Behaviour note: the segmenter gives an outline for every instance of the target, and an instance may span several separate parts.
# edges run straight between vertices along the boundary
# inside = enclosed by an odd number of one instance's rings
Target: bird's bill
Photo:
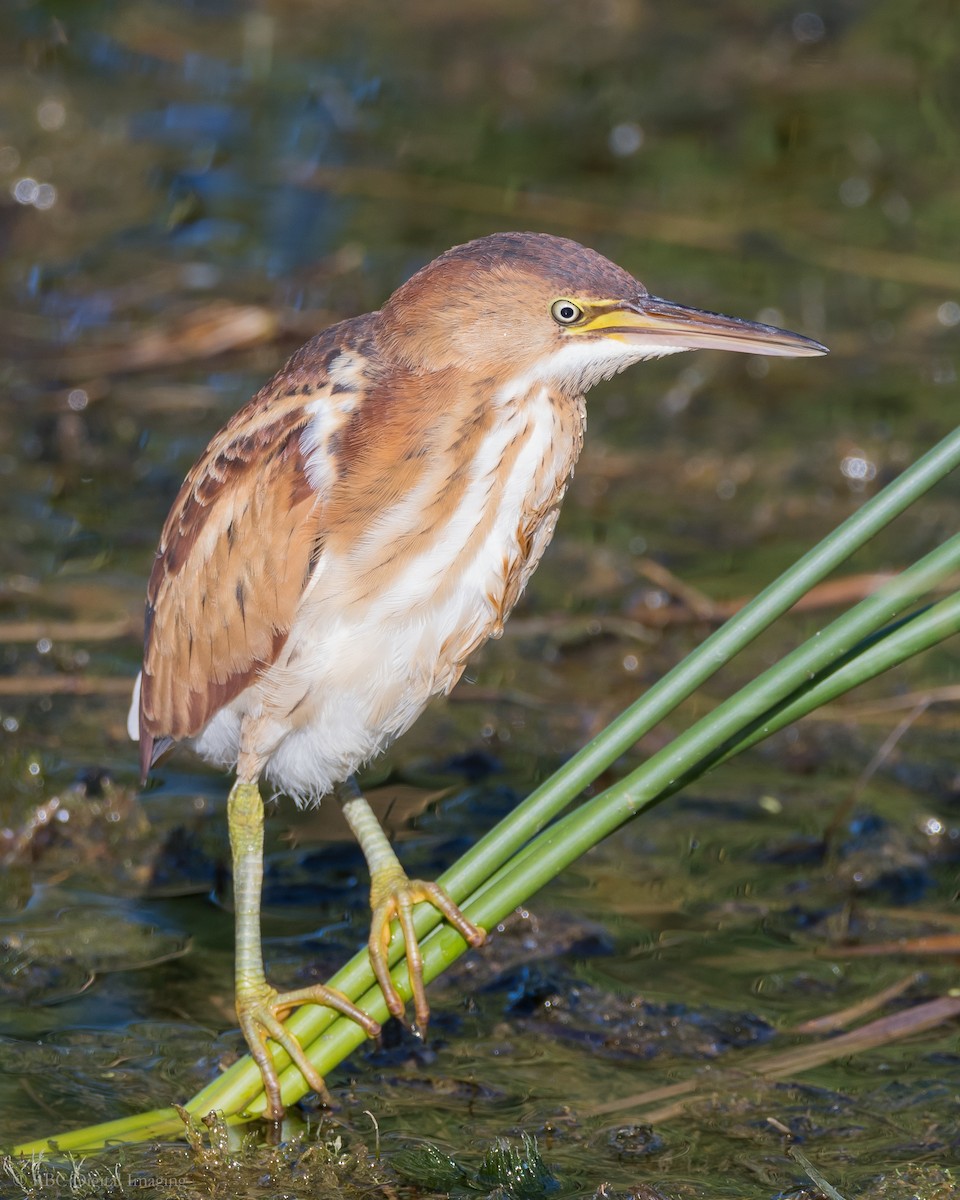
[[[684,306],[653,296],[647,296],[635,303],[619,304],[597,315],[583,327],[583,331],[607,335],[632,344],[661,346],[668,350],[716,349],[761,355],[795,357],[823,355],[828,352],[825,346],[809,338],[777,327]]]

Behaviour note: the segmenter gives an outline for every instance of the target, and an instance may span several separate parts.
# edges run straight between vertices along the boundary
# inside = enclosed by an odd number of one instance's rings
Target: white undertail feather
[[[139,724],[139,714],[142,677],[142,670],[137,675],[134,686],[130,706],[127,717],[127,732],[131,740],[138,742],[140,737]]]

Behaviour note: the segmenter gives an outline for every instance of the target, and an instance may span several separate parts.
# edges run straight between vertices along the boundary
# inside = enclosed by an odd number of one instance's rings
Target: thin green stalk
[[[111,1142],[124,1142],[128,1143],[166,1139],[176,1139],[183,1131],[183,1122],[174,1108],[168,1107],[122,1118],[34,1140],[14,1147],[10,1153],[17,1156],[47,1155],[53,1152],[67,1154],[80,1151],[86,1152],[102,1148]]]
[[[503,894],[511,898],[525,892],[527,898],[593,846],[635,816],[672,795],[716,765],[715,750],[731,741],[729,713],[752,710],[754,686],[751,682],[721,707],[729,709],[716,720],[719,708],[699,721],[677,740],[687,743],[677,751],[673,743],[626,777],[548,827],[510,861],[470,899],[465,910],[472,918],[476,907],[487,907],[490,896]],[[912,656],[960,632],[960,593],[955,593],[866,647],[861,653],[809,690],[818,694],[820,704],[832,700]],[[754,745],[786,723],[777,716],[758,728],[750,722],[743,746]],[[796,699],[795,715],[801,715],[817,706],[805,694]],[[724,760],[742,748],[738,745],[722,756]],[[700,756],[695,758],[692,747],[699,747]]]
[[[608,791],[581,806],[574,815],[581,820],[584,814],[605,812],[606,800],[613,790],[636,786],[645,798],[641,807],[648,807],[652,795],[662,800],[702,773],[712,756],[730,757],[721,753],[731,741],[737,742],[780,705],[824,671],[834,666],[871,635],[960,566],[960,535],[956,535],[812,637],[673,740],[668,745]],[[481,890],[501,887],[506,874],[521,869],[528,859],[544,853],[540,838],[520,850],[481,885]],[[597,828],[597,841],[620,823],[620,818],[608,813]],[[562,821],[550,828],[561,828]],[[609,827],[603,822],[613,820]]]
[[[831,702],[860,684],[904,662],[960,632],[960,592],[955,592],[928,608],[911,615],[893,630],[866,645],[862,651],[801,691],[799,695],[787,699],[757,725],[727,748],[717,764],[724,762],[819,708]]]

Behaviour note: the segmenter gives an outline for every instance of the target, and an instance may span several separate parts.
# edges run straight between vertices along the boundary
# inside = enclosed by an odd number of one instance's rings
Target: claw
[[[322,984],[280,994],[268,984],[238,992],[236,1000],[238,1023],[261,1074],[267,1103],[264,1112],[264,1119],[276,1122],[283,1118],[284,1108],[276,1065],[267,1044],[268,1039],[280,1045],[286,1052],[312,1090],[317,1093],[327,1107],[333,1107],[333,1102],[322,1077],[307,1057],[297,1037],[282,1024],[284,1018],[294,1009],[307,1003],[320,1004],[332,1008],[359,1024],[370,1037],[378,1037],[380,1025],[357,1007],[341,993]]]
[[[413,909],[416,903],[427,902],[437,909],[471,946],[480,947],[486,939],[485,931],[468,920],[457,906],[437,883],[410,879],[402,872],[390,871],[375,877],[371,891],[372,920],[368,945],[370,961],[390,1013],[402,1021],[404,1017],[405,1005],[392,980],[387,955],[391,937],[391,921],[396,918],[403,934],[410,982],[413,997],[417,1034],[424,1036],[429,1020],[429,1005],[426,998],[421,950],[414,926]]]

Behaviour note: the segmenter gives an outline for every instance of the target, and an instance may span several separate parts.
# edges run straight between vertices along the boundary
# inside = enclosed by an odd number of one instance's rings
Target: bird
[[[394,917],[403,931],[418,1029],[425,1029],[429,1014],[411,909],[421,901],[435,906],[473,947],[485,938],[436,883],[409,879],[355,781],[355,773],[412,725],[433,696],[450,693],[476,648],[499,634],[550,541],[584,439],[587,390],[636,362],[700,348],[779,356],[820,356],[827,348],[801,334],[660,300],[618,264],[572,240],[542,233],[498,232],[450,249],[413,274],[374,312],[343,320],[310,339],[214,437],[187,475],[164,524],[147,589],[143,666],[135,687],[129,722],[144,776],[171,745],[181,741],[236,775],[227,802],[235,908],[235,998],[238,1023],[263,1078],[267,1120],[278,1121],[284,1110],[269,1042],[282,1045],[311,1088],[329,1101],[324,1082],[282,1019],[305,1002],[331,1005],[375,1036],[380,1026],[344,996],[322,985],[279,993],[266,979],[260,934],[264,810],[260,781],[306,806],[335,795],[371,872],[369,957],[390,1013],[402,1019],[405,1007],[390,977],[386,954]]]

